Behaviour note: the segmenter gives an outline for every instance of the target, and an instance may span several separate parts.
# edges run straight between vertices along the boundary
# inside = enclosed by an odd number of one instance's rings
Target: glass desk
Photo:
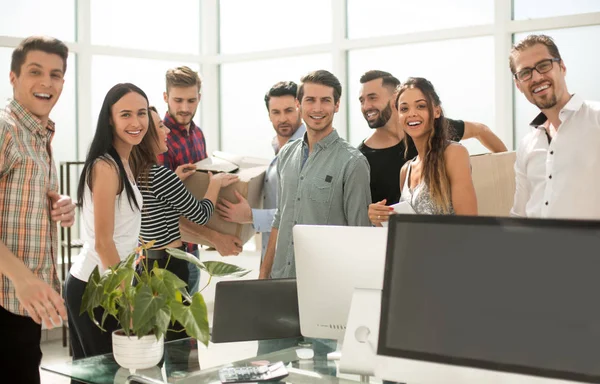
[[[304,343],[304,338],[275,340],[211,344],[207,347],[193,339],[188,338],[165,343],[165,351],[163,359],[158,366],[133,372],[119,366],[114,360],[112,353],[65,363],[41,366],[43,370],[69,377],[82,383],[97,384],[124,384],[132,374],[155,381],[135,380],[131,383],[163,382],[168,383],[220,383],[218,376],[219,369],[226,366],[241,366],[250,365],[251,361],[266,360],[270,362],[284,361],[290,375],[281,381],[287,383],[355,383],[359,380],[359,376],[347,375],[340,376],[336,361],[327,361],[327,353],[332,351],[331,346],[314,340],[310,343]],[[297,348],[311,348],[315,352],[312,359],[302,360],[298,358],[296,352]]]

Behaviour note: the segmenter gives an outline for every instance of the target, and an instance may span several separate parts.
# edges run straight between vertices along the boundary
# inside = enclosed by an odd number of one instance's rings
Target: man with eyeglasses
[[[512,47],[509,59],[510,67],[517,87],[531,103],[537,106],[541,112],[530,124],[534,129],[523,139],[518,149],[515,166],[516,178],[516,192],[511,215],[519,217],[558,218],[575,219],[600,219],[600,103],[585,101],[578,95],[569,93],[565,81],[566,67],[552,38],[545,35],[531,35]]]

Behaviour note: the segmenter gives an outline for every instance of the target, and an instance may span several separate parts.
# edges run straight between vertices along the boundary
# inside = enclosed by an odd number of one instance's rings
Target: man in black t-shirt
[[[374,133],[357,147],[366,157],[370,166],[370,184],[373,203],[386,199],[386,205],[396,204],[400,199],[400,170],[406,161],[417,156],[417,152],[411,140],[407,151],[403,140],[405,132],[400,125],[394,105],[394,92],[400,81],[389,73],[377,70],[372,70],[365,73],[360,79],[362,85],[359,99],[361,106],[361,110],[370,128],[374,129]],[[501,140],[484,124],[448,119],[452,130],[452,140],[459,141],[463,139],[476,138],[487,148],[492,152],[502,152],[507,150]]]

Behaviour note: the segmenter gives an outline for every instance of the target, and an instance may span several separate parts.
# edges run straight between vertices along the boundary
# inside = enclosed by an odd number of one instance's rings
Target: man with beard
[[[600,180],[598,176],[600,167],[600,103],[585,101],[578,95],[568,93],[565,79],[566,67],[552,38],[545,35],[531,35],[513,46],[510,53],[509,62],[516,86],[524,94],[528,101],[537,106],[541,112],[530,124],[533,129],[522,141],[518,149],[515,166],[516,178],[516,190],[511,215],[521,217],[562,218],[569,219],[600,219]]]
[[[167,138],[168,152],[158,156],[158,163],[174,171],[183,181],[196,170],[193,164],[207,157],[205,139],[202,130],[196,126],[193,120],[201,97],[201,81],[198,73],[185,66],[171,69],[166,72],[166,90],[163,95],[169,109],[162,122],[171,130]],[[223,256],[238,255],[242,248],[242,243],[240,239],[234,236],[219,233],[204,226],[195,225],[190,223],[191,229],[196,233],[204,237]],[[200,274],[198,268],[190,264],[189,268],[190,272],[188,284],[188,290],[192,294],[198,290]],[[186,243],[186,251],[199,257],[198,245]]]
[[[252,209],[245,198],[236,192],[238,203],[233,203],[221,198],[216,210],[225,221],[240,223],[251,223],[256,231],[262,233],[262,242],[261,261],[265,254],[269,239],[277,203],[279,184],[276,163],[279,150],[287,143],[302,137],[307,129],[302,123],[297,95],[297,84],[291,81],[281,81],[272,86],[266,94],[264,98],[268,113],[276,135],[273,139],[272,144],[275,155],[266,171],[263,188],[264,194],[263,209]]]
[[[373,134],[361,143],[358,148],[366,157],[369,162],[371,171],[371,192],[373,203],[379,202],[383,205],[389,205],[397,203],[400,198],[400,183],[399,179],[400,171],[405,162],[415,157],[417,153],[413,143],[409,141],[408,152],[403,141],[404,133],[393,107],[395,88],[400,85],[400,81],[388,72],[377,70],[372,70],[365,73],[360,79],[362,85],[359,100],[361,104],[361,110],[370,128],[374,129]],[[501,152],[507,150],[501,140],[484,124],[447,119],[451,126],[452,139],[456,141],[463,139],[476,138],[487,148],[493,152]]]

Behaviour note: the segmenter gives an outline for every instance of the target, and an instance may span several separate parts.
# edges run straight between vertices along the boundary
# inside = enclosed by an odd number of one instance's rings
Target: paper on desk
[[[398,203],[391,206],[396,214],[416,214],[416,213],[412,207],[408,202],[404,201]],[[389,222],[385,221],[387,222],[382,222],[382,227],[387,227]]]

